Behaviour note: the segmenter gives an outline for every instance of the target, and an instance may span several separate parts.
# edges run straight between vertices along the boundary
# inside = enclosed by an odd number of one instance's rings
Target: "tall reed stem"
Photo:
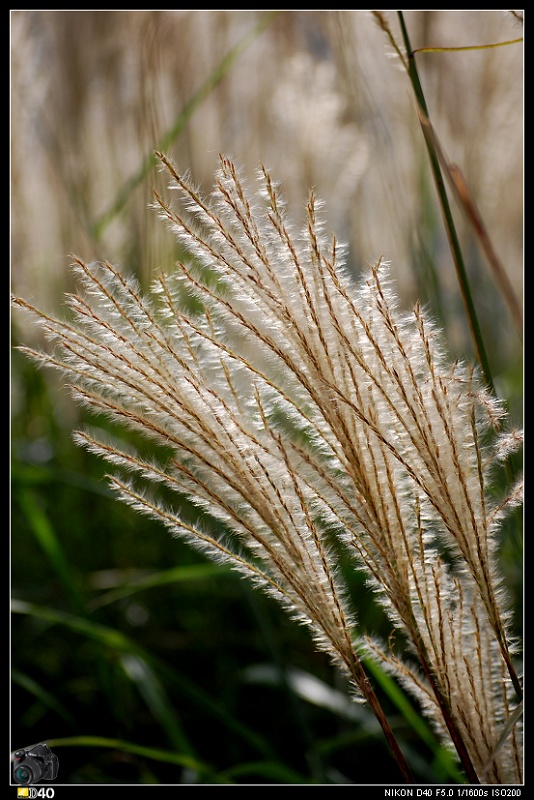
[[[487,384],[492,393],[496,394],[490,366],[475,308],[463,257],[449,203],[432,129],[429,123],[430,118],[412,47],[402,11],[397,12],[408,59],[407,66],[408,73],[417,102],[420,122],[429,157],[447,233],[470,329],[476,352]],[[502,652],[517,696],[521,700],[523,696],[522,687],[510,657],[507,642],[503,632],[500,628],[497,633]]]
[[[446,191],[437,153],[427,127],[422,124],[422,130],[427,148],[448,238],[454,262],[467,317],[477,357],[481,366],[488,387],[495,393],[493,378],[474,304],[464,261]],[[409,36],[402,11],[397,11],[408,60],[408,73],[419,109],[428,119],[429,114]]]
[[[406,783],[410,784],[414,782],[410,769],[376,694],[359,658],[355,654],[348,666],[353,677],[369,705],[381,727],[390,749],[397,763]]]

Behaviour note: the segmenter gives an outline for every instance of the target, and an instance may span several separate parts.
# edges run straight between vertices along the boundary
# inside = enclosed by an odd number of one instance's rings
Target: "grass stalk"
[[[445,748],[436,741],[434,734],[427,724],[425,720],[412,705],[400,687],[382,668],[378,662],[371,659],[362,658],[365,670],[366,669],[390,700],[397,708],[408,724],[412,727],[419,737],[433,752],[436,760],[443,772],[444,779],[449,778],[451,782],[460,783],[466,779],[462,774],[451,750]]]
[[[486,227],[470,193],[462,172],[456,164],[450,163],[446,156],[429,119],[419,110],[420,121],[426,140],[430,140],[439,160],[441,166],[453,193],[471,225],[479,242],[481,248],[490,266],[496,283],[506,304],[513,323],[521,340],[523,336],[523,317],[521,305],[508,278],[506,271],[494,248]]]
[[[446,701],[432,672],[425,653],[420,650],[418,657],[421,665],[438,703],[441,713],[443,719],[467,776],[471,784],[479,784],[480,780],[474,767],[465,744],[452,716],[449,705]]]
[[[426,102],[407,28],[402,11],[398,10],[398,16],[408,60],[405,63],[416,99],[419,118],[431,165],[449,243],[476,353],[486,382],[492,393],[497,395],[488,358],[470,287],[469,281],[446,190],[441,165],[447,166],[448,163],[444,157],[432,127]],[[517,327],[522,330],[522,317],[518,302],[506,278],[477,212],[465,191],[463,179],[457,169],[453,169],[448,177],[478,235],[506,299]],[[499,639],[507,667],[518,698],[523,699],[522,687],[510,657],[507,644],[500,630]]]
[[[475,351],[486,382],[491,391],[495,395],[495,388],[489,361],[475,307],[467,273],[447,194],[434,139],[430,134],[428,125],[421,124],[422,130],[429,157],[452,256],[454,261],[457,276]],[[410,40],[402,11],[398,10],[398,16],[408,60],[407,65],[408,73],[416,99],[420,119],[422,114],[424,119],[430,119],[429,113]]]
[[[366,673],[363,664],[355,652],[354,656],[348,666],[356,684],[361,690],[376,718],[381,727],[392,754],[396,761],[403,776],[404,781],[408,784],[414,783],[410,768],[394,734],[388,719],[383,710],[379,700]]]

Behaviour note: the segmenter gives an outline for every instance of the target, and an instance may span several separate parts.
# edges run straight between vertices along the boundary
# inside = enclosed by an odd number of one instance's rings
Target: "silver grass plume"
[[[33,358],[66,374],[78,402],[146,435],[173,455],[151,460],[88,431],[76,433],[76,440],[122,470],[109,480],[121,499],[138,511],[156,518],[210,557],[232,565],[281,602],[296,619],[310,627],[316,642],[350,676],[356,697],[370,702],[407,781],[410,773],[357,654],[373,654],[416,695],[447,741],[454,745],[471,782],[515,783],[521,780],[520,682],[513,664],[506,602],[496,564],[497,533],[507,509],[521,502],[520,485],[496,503],[487,488],[496,465],[521,443],[520,433],[501,434],[504,410],[483,388],[474,369],[447,360],[438,331],[418,305],[410,315],[400,312],[386,263],[378,262],[357,286],[345,271],[341,247],[324,233],[318,200],[310,194],[304,231],[295,232],[286,218],[282,195],[263,166],[258,172],[259,192],[252,194],[230,160],[223,156],[209,203],[162,153],[158,154],[182,199],[180,212],[156,193],[156,207],[175,232],[189,258],[155,279],[150,296],[143,296],[135,282],[109,263],[87,264],[76,257],[74,268],[82,289],[68,299],[75,321],[55,319],[16,297],[14,303],[32,312],[56,348],[43,353],[24,348]],[[354,557],[355,567],[364,570],[391,621],[410,643],[410,661],[400,659],[392,648],[360,633],[337,564],[339,545]],[[197,523],[180,514],[180,497],[200,509]],[[156,484],[176,493],[176,506],[157,499]]]

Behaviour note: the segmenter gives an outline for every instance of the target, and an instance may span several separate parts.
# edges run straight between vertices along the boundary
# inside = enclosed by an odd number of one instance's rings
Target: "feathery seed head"
[[[493,465],[519,443],[517,433],[501,437],[492,451],[484,442],[487,429],[501,424],[504,410],[482,390],[473,369],[447,360],[439,332],[418,305],[410,315],[400,311],[387,264],[380,260],[356,286],[343,263],[342,249],[324,233],[319,200],[310,194],[303,230],[297,235],[287,219],[281,191],[263,166],[258,172],[259,192],[251,193],[232,162],[223,155],[210,202],[159,153],[182,199],[182,212],[156,194],[157,207],[190,256],[171,273],[158,275],[149,297],[110,263],[90,264],[74,259],[81,290],[68,299],[75,322],[53,319],[18,298],[14,303],[33,312],[56,348],[33,357],[66,373],[79,402],[136,430],[173,452],[172,459],[150,461],[85,431],[76,440],[127,474],[110,479],[119,496],[136,510],[156,518],[212,557],[230,563],[283,603],[297,619],[310,626],[317,641],[349,674],[366,699],[370,696],[355,649],[356,624],[337,565],[337,545],[345,546],[368,577],[393,622],[403,630],[424,671],[419,675],[374,643],[371,649],[417,692],[435,717],[447,712],[445,728],[460,730],[472,761],[484,768],[512,702],[502,683],[503,670],[512,670],[505,612],[494,561],[496,531],[505,507],[517,502],[516,490],[495,509],[489,499],[487,484]],[[202,512],[202,521],[192,524],[146,490],[156,483],[189,500]],[[515,737],[495,761],[493,779],[514,768]],[[480,736],[481,718],[490,716],[492,726]]]

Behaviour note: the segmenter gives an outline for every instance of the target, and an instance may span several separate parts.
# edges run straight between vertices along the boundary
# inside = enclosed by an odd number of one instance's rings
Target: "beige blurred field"
[[[150,207],[153,187],[165,192],[165,178],[154,166],[132,187],[128,185],[185,114],[186,123],[165,149],[182,171],[189,170],[204,191],[209,194],[219,151],[232,156],[254,182],[256,168],[263,162],[282,183],[293,216],[298,223],[310,186],[325,201],[328,227],[350,246],[348,259],[355,273],[381,256],[391,262],[403,301],[409,306],[420,297],[444,324],[453,354],[472,356],[470,338],[408,77],[382,31],[368,11],[285,11],[272,15],[259,33],[253,31],[264,19],[264,12],[248,10],[135,10],[113,11],[16,10],[11,12],[11,290],[48,309],[57,309],[70,285],[69,254],[76,253],[86,260],[107,259],[133,272],[147,285],[154,270],[171,268],[176,255],[175,241]],[[448,157],[460,166],[511,284],[521,301],[523,269],[523,44],[502,47],[418,54],[417,59],[432,122]],[[481,46],[523,37],[522,12],[444,10],[405,12],[412,48]],[[521,363],[520,342],[476,240],[459,207],[451,203],[495,375]],[[95,232],[95,226],[123,195],[123,207]],[[398,43],[402,44],[396,11],[385,14]],[[225,59],[241,44],[242,48],[230,65]],[[192,112],[188,103],[205,93]]]

